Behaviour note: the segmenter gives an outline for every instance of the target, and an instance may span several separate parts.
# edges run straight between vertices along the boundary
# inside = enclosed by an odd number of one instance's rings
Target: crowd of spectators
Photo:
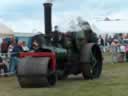
[[[122,34],[115,34],[113,37],[106,35],[104,39],[101,35],[100,35],[98,39],[98,44],[99,44],[101,49],[103,53],[110,52],[112,55],[112,62],[115,63],[120,62],[124,62],[128,61],[128,43],[124,44],[126,43],[123,41],[127,39],[128,41],[127,36],[123,37],[125,36]]]
[[[6,76],[15,74],[16,72],[16,66],[18,63],[18,53],[21,52],[25,52],[29,51],[29,50],[28,46],[27,46],[25,41],[17,40],[16,41],[15,37],[10,37],[8,42],[5,37],[4,39],[3,39],[1,44],[0,47],[0,54],[1,52],[0,57],[0,76],[2,75]]]
[[[1,44],[0,45],[0,77],[1,75],[1,74],[5,76],[12,75],[16,73],[16,65],[17,65],[19,60],[18,56],[19,52],[27,52],[32,50],[27,46],[25,41],[17,40],[16,41],[15,37],[10,37],[8,41],[5,39],[3,39]],[[106,35],[104,39],[100,34],[97,44],[98,43],[103,53],[107,52],[111,52],[112,54],[112,59],[113,63],[128,61],[128,43],[126,46],[123,42],[124,39],[122,34],[120,34],[116,35],[118,34],[114,35],[113,37]],[[38,49],[39,46],[37,42],[35,41],[33,41],[32,46],[33,49],[34,47],[34,50]]]

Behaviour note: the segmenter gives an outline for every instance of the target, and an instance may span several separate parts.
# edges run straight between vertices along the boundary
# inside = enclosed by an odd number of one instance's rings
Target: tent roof
[[[3,24],[0,23],[0,37],[8,36],[12,36],[13,34],[12,28],[11,30],[8,26],[7,26]]]
[[[96,21],[90,24],[92,29],[94,30],[92,31],[95,31],[97,33],[104,33],[102,34],[107,33],[128,33],[128,21]]]

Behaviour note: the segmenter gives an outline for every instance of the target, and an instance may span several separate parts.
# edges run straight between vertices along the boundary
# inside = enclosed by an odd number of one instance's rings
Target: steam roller
[[[17,73],[16,75],[19,83],[21,87],[41,87],[45,85],[47,85],[52,86],[56,84],[57,79],[61,80],[63,79],[67,79],[70,74],[76,75],[78,74],[82,74],[84,79],[88,80],[92,79],[90,80],[96,79],[100,77],[102,72],[103,58],[101,50],[97,42],[98,39],[96,34],[93,31],[90,26],[89,22],[85,21],[84,23],[83,21],[83,29],[73,32],[69,32],[63,33],[56,30],[52,33],[52,25],[51,20],[52,22],[51,15],[51,11],[52,4],[50,3],[45,3],[44,6],[44,14],[45,20],[44,18],[45,24],[45,34],[38,34],[32,37],[32,42],[36,40],[39,46],[39,47],[45,49],[45,51],[45,52],[37,51],[39,52],[32,52],[20,53],[20,61],[18,65],[17,66]],[[50,51],[46,52],[48,50]]]

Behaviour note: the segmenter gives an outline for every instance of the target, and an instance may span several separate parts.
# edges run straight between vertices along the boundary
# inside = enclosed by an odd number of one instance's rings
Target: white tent
[[[90,23],[91,27],[92,28],[94,32],[101,34],[112,33],[110,34],[117,33],[128,33],[128,21],[95,21],[94,23],[94,21]]]
[[[11,29],[5,25],[0,23],[0,37],[6,37],[14,35],[12,29]]]

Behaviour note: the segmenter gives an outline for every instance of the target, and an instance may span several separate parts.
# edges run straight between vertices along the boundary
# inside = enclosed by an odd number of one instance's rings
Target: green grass
[[[32,88],[24,89],[20,88],[15,77],[1,77],[0,80],[0,96],[127,96],[128,94],[128,64],[104,64],[103,69],[103,70],[102,74],[100,78],[96,80],[92,80],[86,81],[80,76],[74,76],[66,80],[62,81],[58,81],[56,86],[55,86],[52,88]]]

